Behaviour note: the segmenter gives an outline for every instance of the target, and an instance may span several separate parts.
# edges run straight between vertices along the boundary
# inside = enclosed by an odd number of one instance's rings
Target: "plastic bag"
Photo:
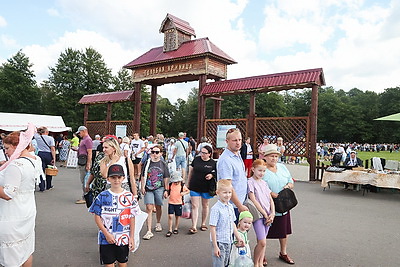
[[[191,204],[190,195],[185,195],[184,198],[184,204],[182,208],[182,218],[191,219],[191,211],[192,207]]]

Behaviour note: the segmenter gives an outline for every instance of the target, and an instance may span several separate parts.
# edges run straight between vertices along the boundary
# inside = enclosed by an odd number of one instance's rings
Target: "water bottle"
[[[253,267],[254,265],[252,260],[247,255],[246,257],[247,252],[245,248],[238,248],[239,252],[239,257],[234,261],[233,266],[234,267]]]

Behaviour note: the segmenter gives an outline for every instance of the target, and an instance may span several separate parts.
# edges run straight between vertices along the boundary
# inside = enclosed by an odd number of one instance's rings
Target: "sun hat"
[[[129,137],[126,137],[126,136],[122,138],[122,142],[125,143],[130,143],[130,141]]]
[[[178,136],[180,137],[184,137],[184,133],[183,132],[179,132]]]
[[[263,153],[265,156],[271,154],[280,154],[278,155],[282,154],[277,150],[277,146],[274,144],[270,144],[266,145],[263,149]]]
[[[109,167],[107,177],[116,176],[125,176],[125,174],[122,166],[118,164],[114,164]]]
[[[183,181],[182,175],[181,172],[175,171],[174,170],[171,174],[171,176],[169,181],[170,183]]]
[[[242,211],[241,213],[240,211],[239,217],[239,221],[240,221],[244,218],[249,218],[253,219],[253,215],[248,211]]]

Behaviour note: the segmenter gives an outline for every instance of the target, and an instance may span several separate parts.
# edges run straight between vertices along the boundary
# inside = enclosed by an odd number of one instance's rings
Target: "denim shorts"
[[[184,156],[176,156],[175,159],[176,164],[176,168],[179,169],[181,166],[181,169],[186,169],[186,157]]]
[[[207,192],[200,192],[192,191],[191,189],[190,194],[190,196],[193,197],[202,197],[204,199],[209,199],[213,198],[213,196],[209,196],[211,195]]]
[[[144,196],[144,204],[149,204],[163,206],[163,201],[164,187],[161,187],[157,189],[152,191],[146,191],[146,193]]]

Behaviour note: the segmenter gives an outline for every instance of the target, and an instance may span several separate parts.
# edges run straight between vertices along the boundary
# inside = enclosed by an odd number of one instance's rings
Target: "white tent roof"
[[[62,117],[61,116],[41,115],[35,114],[13,113],[0,113],[0,129],[6,131],[17,131],[26,129],[29,122],[33,123],[37,127],[46,126],[50,132],[57,132],[72,131],[71,127],[66,127]]]

